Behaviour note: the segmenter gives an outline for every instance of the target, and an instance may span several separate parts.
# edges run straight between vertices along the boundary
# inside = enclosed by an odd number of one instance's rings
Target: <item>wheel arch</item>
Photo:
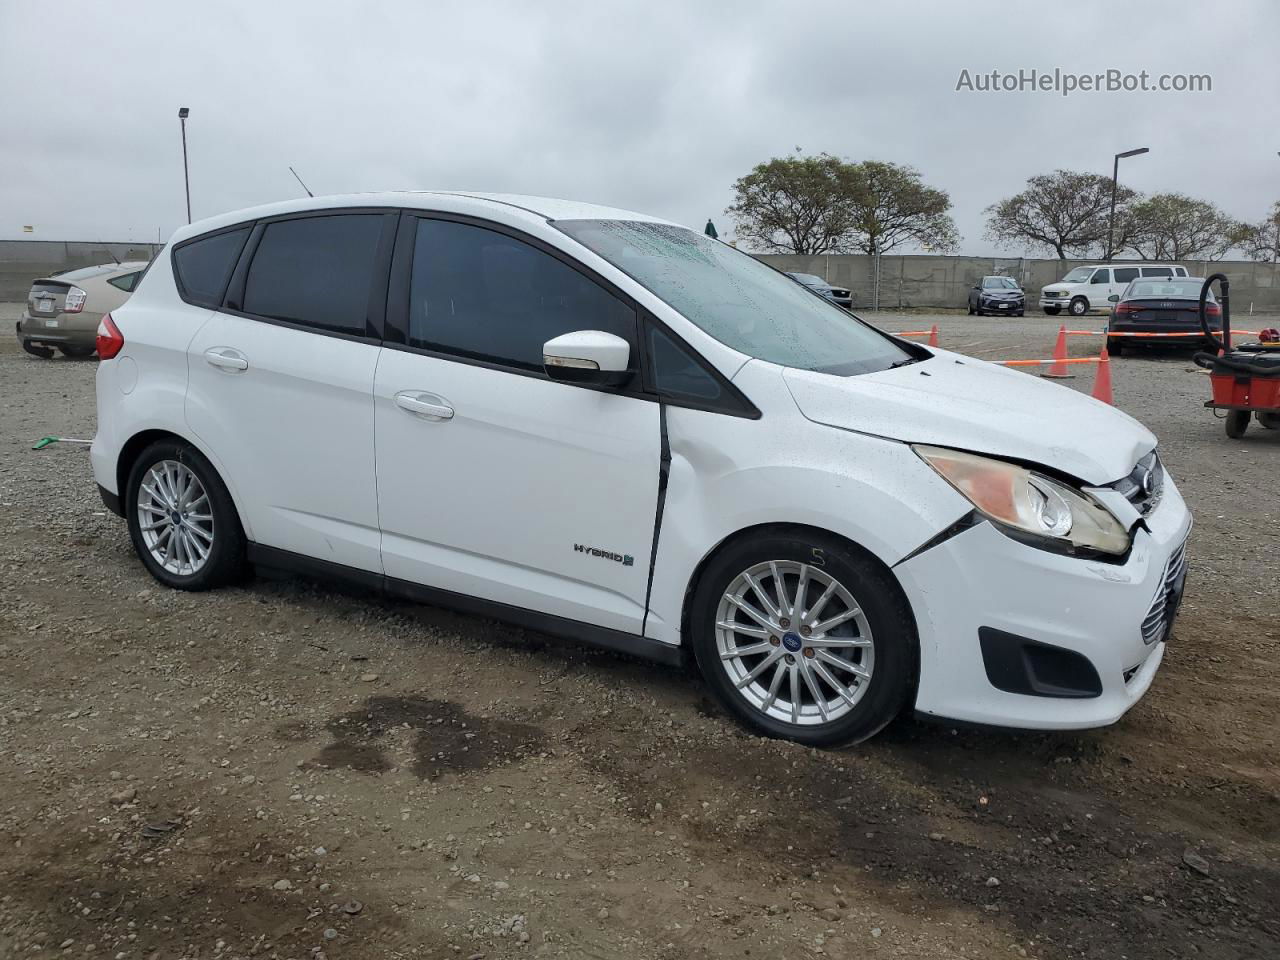
[[[912,664],[911,686],[907,702],[914,704],[920,673],[920,649],[919,630],[913,607],[891,566],[873,552],[845,535],[810,524],[785,522],[764,522],[744,527],[729,534],[708,549],[695,566],[686,585],[681,605],[680,621],[681,645],[687,647],[690,636],[692,603],[703,574],[714,559],[725,550],[753,537],[764,535],[815,535],[836,540],[878,567],[886,576],[907,615],[911,626]]]
[[[152,444],[159,441],[168,440],[188,445],[199,452],[211,465],[226,488],[232,500],[241,528],[248,539],[253,541],[253,535],[235,487],[215,456],[200,443],[192,438],[164,428],[147,428],[133,434],[122,446],[116,462],[115,475],[117,489],[123,505],[126,495],[128,478],[139,456]]]

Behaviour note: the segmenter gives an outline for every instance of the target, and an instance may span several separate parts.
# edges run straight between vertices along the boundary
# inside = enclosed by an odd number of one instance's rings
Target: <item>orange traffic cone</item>
[[[1109,355],[1104,344],[1100,355],[1092,397],[1110,405],[1114,405]]]
[[[931,329],[928,341],[928,345],[932,347],[939,347],[938,325],[934,324]]]
[[[1061,324],[1053,356],[1054,363],[1050,365],[1047,371],[1042,374],[1043,377],[1065,379],[1073,376],[1068,370],[1067,364],[1061,361],[1067,360],[1067,349],[1065,325]]]

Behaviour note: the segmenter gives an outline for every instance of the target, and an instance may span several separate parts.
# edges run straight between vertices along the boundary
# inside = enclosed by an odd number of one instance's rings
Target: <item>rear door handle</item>
[[[207,349],[204,353],[206,361],[211,365],[218,368],[234,372],[241,372],[247,369],[249,365],[246,357],[241,353],[233,348],[227,347],[214,347]]]
[[[413,390],[397,392],[394,399],[398,407],[410,413],[425,419],[436,421],[442,421],[451,419],[455,412],[445,399],[428,392]]]

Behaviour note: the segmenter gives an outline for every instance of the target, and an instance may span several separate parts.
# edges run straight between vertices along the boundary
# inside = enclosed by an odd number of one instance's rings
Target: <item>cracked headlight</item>
[[[1018,539],[1023,539],[1035,546],[1049,546],[1122,556],[1129,548],[1131,540],[1128,532],[1108,510],[1087,494],[1061,482],[1014,464],[965,452],[915,444],[912,449],[982,513]]]

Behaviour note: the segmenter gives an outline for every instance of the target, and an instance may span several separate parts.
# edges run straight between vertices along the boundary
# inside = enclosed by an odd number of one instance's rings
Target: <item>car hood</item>
[[[1070,389],[1021,372],[944,351],[935,351],[930,359],[891,370],[848,377],[787,368],[782,375],[801,413],[813,422],[901,441],[948,447],[1049,467],[1092,485],[1106,484],[1123,477],[1157,444],[1154,435],[1138,421],[1108,405]]]
[[[1014,298],[1023,296],[1023,290],[1013,290],[1003,288],[999,289],[982,289],[983,296],[998,298],[1002,297],[1009,298]]]

